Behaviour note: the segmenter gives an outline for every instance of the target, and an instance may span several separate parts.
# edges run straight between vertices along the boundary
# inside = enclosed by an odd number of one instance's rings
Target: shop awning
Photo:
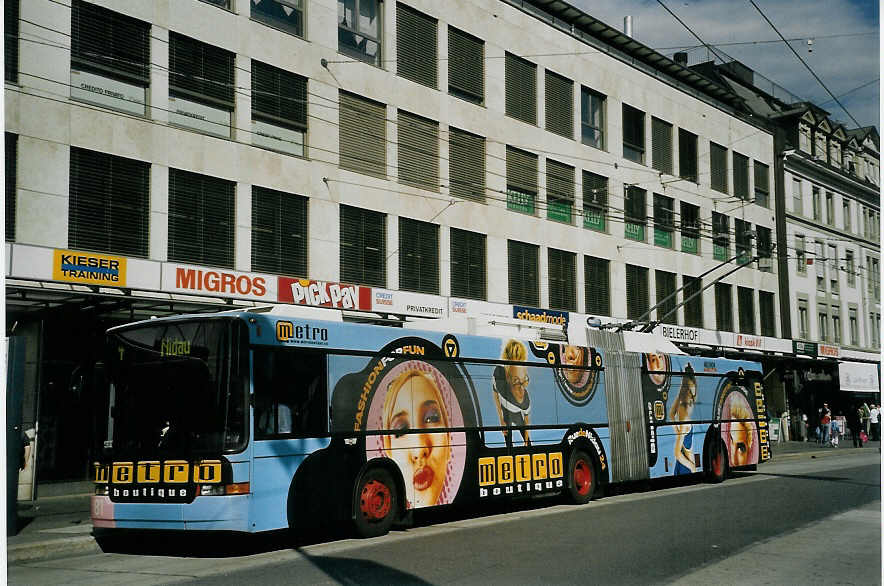
[[[841,362],[839,365],[839,374],[840,388],[843,391],[854,392],[880,393],[879,365],[872,363],[848,362]]]

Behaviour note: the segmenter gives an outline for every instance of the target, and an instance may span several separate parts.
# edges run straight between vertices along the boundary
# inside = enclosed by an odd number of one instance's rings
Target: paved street
[[[444,584],[533,583],[598,583],[602,584],[817,583],[874,584],[881,582],[880,453],[871,450],[821,458],[804,457],[761,465],[759,472],[741,474],[719,486],[696,483],[607,496],[582,507],[533,503],[506,514],[446,516],[384,537],[370,540],[334,539],[292,549],[282,542],[266,541],[247,556],[231,550],[229,542],[184,540],[175,546],[181,548],[179,555],[96,554],[15,564],[8,569],[11,584],[87,583],[91,584],[230,583],[421,583]]]

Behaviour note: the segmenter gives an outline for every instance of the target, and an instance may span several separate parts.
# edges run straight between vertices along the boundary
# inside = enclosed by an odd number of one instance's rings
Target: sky
[[[858,123],[862,126],[875,125],[880,130],[880,8],[878,0],[755,0],[755,3]],[[749,0],[662,0],[704,43],[712,45],[798,97],[816,103],[849,129],[857,126],[785,44]],[[623,31],[623,16],[632,15],[633,38],[669,57],[680,50],[689,52],[689,65],[709,60],[713,55],[681,24],[656,0],[569,0],[572,5],[613,27]],[[811,52],[807,42],[813,40]]]

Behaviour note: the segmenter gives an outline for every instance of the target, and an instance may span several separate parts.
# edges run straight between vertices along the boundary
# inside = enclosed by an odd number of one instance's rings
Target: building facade
[[[541,320],[659,321],[656,331],[693,352],[792,355],[790,300],[782,301],[782,270],[773,255],[778,230],[775,194],[775,130],[746,113],[744,100],[727,84],[675,62],[573,7],[543,8],[544,2],[475,0],[441,3],[418,0],[191,0],[157,3],[28,0],[6,2],[6,269],[7,334],[25,342],[24,427],[37,433],[30,475],[42,484],[86,478],[92,446],[90,396],[99,379],[92,366],[103,352],[102,333],[108,326],[156,315],[271,303],[322,305],[396,318],[494,314]],[[856,247],[857,265],[877,247]]]

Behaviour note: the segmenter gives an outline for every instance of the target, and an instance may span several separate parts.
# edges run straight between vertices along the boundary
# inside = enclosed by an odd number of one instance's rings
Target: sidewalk
[[[92,529],[90,514],[90,493],[45,497],[37,500],[35,504],[19,503],[18,533],[7,538],[7,563],[12,564],[26,561],[101,552],[91,533]],[[881,442],[869,442],[862,448],[853,448],[850,442],[842,442],[839,448],[824,447],[814,442],[790,442],[772,443],[772,461],[785,459],[826,457],[865,451],[880,452]]]

